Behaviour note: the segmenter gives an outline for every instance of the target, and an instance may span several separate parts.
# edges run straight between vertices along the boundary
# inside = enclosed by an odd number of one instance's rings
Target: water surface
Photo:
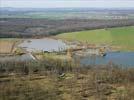
[[[45,39],[32,39],[24,41],[23,43],[18,46],[25,48],[25,49],[30,52],[41,51],[46,51],[50,52],[57,51],[61,51],[67,48],[67,45],[63,42],[61,40],[57,40],[48,38],[43,38]]]
[[[25,54],[23,55],[19,56],[21,55],[9,56],[0,56],[0,61],[29,61],[33,60],[33,59],[30,54]]]
[[[111,63],[122,66],[127,67],[134,67],[134,52],[110,52],[112,53],[107,53],[107,55],[103,57],[101,56],[94,56],[88,55],[84,57],[77,57],[79,56],[75,57],[76,62],[77,61],[79,60],[81,64],[86,65],[104,65],[110,63]]]

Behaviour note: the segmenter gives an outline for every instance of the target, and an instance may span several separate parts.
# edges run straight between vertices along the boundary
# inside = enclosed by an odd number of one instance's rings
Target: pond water
[[[110,63],[111,63],[123,66],[130,67],[134,67],[134,52],[108,52],[106,56],[102,57],[103,56],[99,56],[87,55],[82,57],[78,56],[74,56],[75,61],[77,61],[81,63],[83,65],[104,65]],[[60,40],[58,40],[47,38],[43,38],[45,39],[30,39],[26,40],[18,46],[24,48],[29,52],[44,51],[52,52],[55,51],[61,51],[66,49],[71,46],[69,44],[69,46],[65,44],[65,43]],[[28,61],[33,59],[32,55],[29,54],[31,53],[20,56],[12,56],[4,57],[0,57],[0,61],[8,61],[12,60],[19,61]]]
[[[105,65],[109,63],[111,63],[124,67],[134,67],[134,52],[114,52],[110,53],[107,53],[107,55],[103,57],[101,56],[95,56],[91,55],[93,56],[89,55],[83,57],[75,56],[74,57],[75,61],[79,61],[82,65],[87,65],[85,66],[92,65]],[[34,60],[31,54],[27,53],[29,54],[25,54],[20,56],[10,56],[0,57],[0,61],[29,61]]]
[[[31,61],[33,59],[31,55],[29,54],[26,54],[19,56],[20,55],[16,56],[18,55],[14,56],[0,56],[0,61]]]
[[[103,57],[101,56],[94,56],[88,55],[84,57],[80,57],[76,56],[74,57],[77,62],[79,60],[81,64],[86,65],[104,65],[110,63],[117,64],[115,65],[120,65],[126,67],[134,67],[134,52],[111,52],[107,53],[107,55]]]
[[[48,38],[43,38],[45,39],[32,39],[24,41],[23,43],[18,46],[24,48],[28,51],[31,52],[42,51],[46,51],[50,52],[57,51],[65,50],[67,47],[67,45],[63,42],[61,40],[57,40]]]

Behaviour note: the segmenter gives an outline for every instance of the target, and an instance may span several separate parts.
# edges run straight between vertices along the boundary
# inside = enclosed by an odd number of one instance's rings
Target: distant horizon
[[[39,1],[35,0],[0,0],[0,7],[19,8],[134,8],[134,1],[132,0],[37,0]]]
[[[33,7],[0,7],[1,8],[11,8],[18,9],[16,8],[21,9],[55,9],[53,8],[57,9],[61,9],[65,8],[66,9],[80,9],[78,8],[83,9],[90,9],[88,8],[93,9],[134,9],[134,7],[113,7],[115,8],[110,7],[112,8],[108,7],[110,8],[104,7],[49,7],[47,8],[43,7],[45,8],[41,7],[43,8]]]

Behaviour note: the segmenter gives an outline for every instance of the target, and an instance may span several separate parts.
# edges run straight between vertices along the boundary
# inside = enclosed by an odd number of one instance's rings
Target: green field
[[[64,33],[57,36],[59,38],[70,40],[76,40],[82,42],[87,42],[93,44],[111,44],[116,46],[120,46],[122,49],[123,50],[134,50],[134,26],[130,26],[128,27],[113,28],[101,29],[94,30],[82,31],[76,32]]]

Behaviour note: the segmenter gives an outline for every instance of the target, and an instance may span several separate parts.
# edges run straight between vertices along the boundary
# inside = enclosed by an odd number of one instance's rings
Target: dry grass
[[[41,53],[39,54],[35,54],[35,56],[38,60],[42,60],[47,58],[48,59],[58,60],[65,61],[72,61],[73,59],[69,56],[67,54],[63,54],[51,53]]]
[[[0,40],[0,54],[8,54],[13,53],[13,52],[15,45],[16,41],[10,40]]]
[[[59,100],[133,100],[134,96],[133,97],[134,89],[134,84],[133,80],[130,79],[134,78],[128,74],[130,74],[129,70],[114,69],[110,70],[104,69],[83,69],[81,70],[76,70],[72,72],[67,72],[62,76],[50,71],[51,72],[47,71],[42,74],[34,74],[23,76],[14,75],[12,76],[0,78],[0,90],[4,90],[0,92],[1,99],[8,100]],[[133,68],[131,71],[133,72]],[[126,79],[128,80],[123,80]]]
[[[122,68],[115,65],[97,66],[81,67],[77,66],[75,67],[70,63],[62,64],[61,61],[45,60],[44,60],[40,62],[16,62],[0,63],[0,91],[0,100],[133,100],[134,96],[134,68]]]

